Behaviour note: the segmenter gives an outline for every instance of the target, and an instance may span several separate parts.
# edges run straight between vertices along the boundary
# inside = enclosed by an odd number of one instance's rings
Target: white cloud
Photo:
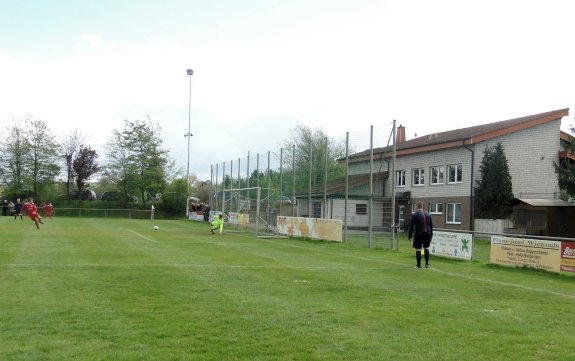
[[[78,47],[83,50],[90,49],[102,50],[103,41],[102,36],[99,34],[85,34],[80,37]]]

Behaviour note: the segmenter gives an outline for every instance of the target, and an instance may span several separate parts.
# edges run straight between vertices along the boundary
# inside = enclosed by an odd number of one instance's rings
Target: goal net
[[[230,231],[241,232],[253,232],[258,237],[280,237],[277,231],[277,211],[274,205],[261,197],[263,188],[258,187],[226,189],[216,193],[216,210],[228,216],[226,229]]]

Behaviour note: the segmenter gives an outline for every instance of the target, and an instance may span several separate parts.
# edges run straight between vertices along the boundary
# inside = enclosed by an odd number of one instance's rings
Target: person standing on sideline
[[[17,198],[14,207],[14,211],[13,216],[14,214],[14,220],[16,220],[19,215],[22,221],[23,218],[22,217],[22,212],[21,212],[23,205],[20,200],[20,198]]]
[[[423,202],[416,202],[416,211],[412,214],[408,232],[408,239],[411,240],[413,235],[413,246],[416,250],[416,267],[421,269],[421,258],[422,250],[423,248],[425,263],[425,268],[430,268],[429,261],[429,248],[433,235],[433,230],[432,219],[429,213],[423,210]]]

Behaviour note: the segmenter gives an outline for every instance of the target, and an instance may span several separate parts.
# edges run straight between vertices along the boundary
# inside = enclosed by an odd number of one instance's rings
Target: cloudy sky
[[[333,138],[396,121],[407,127],[407,136],[422,135],[570,107],[571,115],[563,120],[562,130],[574,124],[575,100],[575,52],[573,38],[575,2],[568,0],[491,0],[473,1],[445,0],[119,0],[78,1],[66,0],[0,0],[0,132],[27,113],[46,122],[56,135],[64,135],[75,129],[88,134],[88,144],[102,153],[113,129],[123,130],[123,121],[150,118],[162,127],[162,136],[178,166],[185,170],[187,159],[188,103],[191,97],[191,172],[209,178],[210,165],[256,153],[275,151],[298,123],[325,130]],[[185,74],[188,67],[193,69],[190,98],[190,78]]]

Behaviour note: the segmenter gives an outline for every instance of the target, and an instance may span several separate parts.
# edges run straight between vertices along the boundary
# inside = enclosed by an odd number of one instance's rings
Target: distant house
[[[503,145],[512,178],[514,196],[518,198],[557,198],[560,192],[553,164],[562,161],[573,161],[572,154],[564,152],[559,143],[567,136],[560,131],[561,119],[569,114],[569,109],[561,109],[544,113],[422,136],[410,140],[406,140],[406,128],[400,125],[397,129],[396,146],[396,161],[394,178],[390,176],[390,162],[393,156],[392,147],[377,148],[373,150],[373,169],[386,170],[374,176],[374,204],[373,227],[391,225],[391,197],[396,196],[396,222],[402,223],[412,211],[417,201],[422,201],[433,216],[435,227],[468,230],[473,230],[474,211],[473,206],[474,187],[480,175],[479,169],[485,148],[499,142]],[[349,224],[365,225],[367,200],[351,196],[357,194],[367,195],[366,186],[369,182],[370,149],[349,156],[349,179],[354,179],[354,185],[349,184],[349,194],[353,201],[348,202],[347,212]],[[314,190],[311,200],[314,206],[309,205],[309,195],[298,194],[299,214],[307,214],[306,209],[313,209],[311,216],[343,219],[341,212],[343,208],[341,196],[341,180],[337,193],[333,184],[328,185],[327,203],[324,201],[323,184]]]

